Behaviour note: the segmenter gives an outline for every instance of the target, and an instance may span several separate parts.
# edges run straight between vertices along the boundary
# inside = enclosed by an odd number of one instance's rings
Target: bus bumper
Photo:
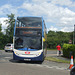
[[[14,51],[13,53],[13,60],[18,60],[31,61],[43,61],[44,60],[44,56],[43,51],[40,56],[36,57],[22,57],[15,55]]]

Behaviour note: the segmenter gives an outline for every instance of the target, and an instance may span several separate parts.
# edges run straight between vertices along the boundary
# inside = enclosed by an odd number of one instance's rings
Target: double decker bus
[[[47,39],[46,34],[46,28],[45,23],[42,17],[17,17],[17,20],[15,20],[14,32],[13,41],[14,46],[13,53],[13,58],[14,60],[18,60],[33,61],[43,61],[46,55],[47,52],[46,45],[47,47],[46,42]]]

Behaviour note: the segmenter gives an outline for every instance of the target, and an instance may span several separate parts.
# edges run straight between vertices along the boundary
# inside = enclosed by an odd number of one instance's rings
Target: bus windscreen
[[[22,50],[24,48],[35,49],[39,50],[42,49],[42,19],[38,17],[39,18],[33,17],[19,17],[18,16],[17,21],[18,19],[15,32],[15,44],[14,45],[15,49],[21,49]]]
[[[38,50],[42,49],[42,41],[41,37],[29,37],[21,36],[23,37],[19,36],[21,37],[17,36],[19,37],[15,37],[15,46],[14,44],[15,48],[15,49],[19,49],[22,48],[20,49],[24,48],[37,49]]]

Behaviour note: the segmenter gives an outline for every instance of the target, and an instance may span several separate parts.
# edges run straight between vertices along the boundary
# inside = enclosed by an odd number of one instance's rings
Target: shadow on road
[[[42,64],[44,62],[38,61],[29,61],[17,60],[10,59],[9,61],[13,63],[21,63],[32,64]]]

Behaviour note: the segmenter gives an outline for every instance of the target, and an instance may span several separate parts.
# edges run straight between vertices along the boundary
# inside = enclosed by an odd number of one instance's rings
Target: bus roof
[[[17,17],[17,20],[25,22],[23,21],[30,21],[28,20],[33,21],[41,21],[42,19],[42,17]]]

